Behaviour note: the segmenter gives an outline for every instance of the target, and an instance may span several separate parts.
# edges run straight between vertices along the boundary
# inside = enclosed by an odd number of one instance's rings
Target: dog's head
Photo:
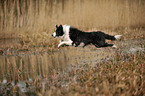
[[[52,35],[54,38],[57,37],[63,36],[64,32],[63,31],[63,26],[61,25],[58,26],[57,24],[56,27],[55,31]]]

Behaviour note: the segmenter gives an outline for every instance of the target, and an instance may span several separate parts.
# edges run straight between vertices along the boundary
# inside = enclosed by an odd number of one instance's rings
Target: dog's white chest
[[[60,37],[62,41],[72,41],[69,36],[70,26],[66,25],[63,25],[63,27],[64,35],[61,37]]]
[[[59,38],[62,40],[63,41],[70,41],[69,34],[65,34]]]

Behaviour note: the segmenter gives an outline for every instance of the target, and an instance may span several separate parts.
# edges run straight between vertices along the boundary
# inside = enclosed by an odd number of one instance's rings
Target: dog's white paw
[[[114,48],[117,48],[117,46],[115,45],[111,46]]]
[[[59,43],[58,48],[60,48],[61,44],[60,45]]]

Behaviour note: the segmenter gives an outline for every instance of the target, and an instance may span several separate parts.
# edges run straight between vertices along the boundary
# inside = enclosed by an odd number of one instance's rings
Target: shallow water
[[[67,63],[66,59],[65,54],[64,52],[60,52],[59,54],[51,55],[47,53],[39,54],[24,55],[18,56],[1,56],[0,59],[1,66],[0,67],[1,72],[0,77],[1,79],[5,78],[9,80],[16,80],[20,79],[21,80],[25,80],[29,78],[31,78],[33,79],[39,76],[49,75],[53,74],[53,71],[60,71],[65,70],[66,66],[67,68]]]
[[[47,52],[47,51],[42,53],[36,52],[35,53],[27,52],[20,53],[18,50],[13,53],[14,54],[7,55],[1,55],[0,58],[0,79],[3,80],[3,79],[12,80],[16,81],[20,79],[21,80],[25,80],[29,78],[35,79],[36,77],[41,76],[48,76],[52,74],[54,74],[54,72],[67,72],[71,70],[71,66],[77,66],[79,67],[84,65],[85,64],[89,64],[93,66],[95,64],[105,58],[104,54],[100,54],[104,51],[101,49],[97,49],[91,45],[84,48],[80,47],[73,47],[71,46],[67,47],[63,47],[58,50],[58,51],[51,53]],[[109,51],[114,49],[108,49],[108,53]],[[7,51],[7,54],[8,54],[9,51]]]
[[[114,49],[110,47],[106,48],[102,48],[98,49],[91,45],[84,47],[86,48],[69,46],[65,47],[62,47],[55,52],[51,53],[47,51],[42,53],[41,52],[37,52],[33,53],[34,52],[27,52],[19,53],[19,51],[15,52],[17,53],[17,55],[14,55],[15,53],[12,55],[1,55],[0,58],[0,79],[2,80],[4,79],[16,81],[21,80],[28,80],[29,78],[34,79],[40,76],[44,77],[49,76],[55,73],[59,73],[64,72],[66,73],[70,71],[73,66],[75,66],[75,68],[81,68],[79,67],[86,65],[84,64],[88,64],[91,66],[95,66],[96,64],[101,62],[105,60],[113,59],[115,54],[118,49],[121,50],[122,54],[130,54],[137,51],[141,52],[144,51],[144,46],[141,46],[144,44],[144,40],[130,40],[126,41],[117,41],[112,43],[114,43],[119,47],[115,49]]]

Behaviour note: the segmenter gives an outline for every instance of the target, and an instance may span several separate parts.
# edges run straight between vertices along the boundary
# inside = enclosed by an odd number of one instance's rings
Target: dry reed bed
[[[63,0],[59,1],[49,0],[51,1],[44,0],[40,0],[32,1],[34,0],[28,1],[18,1],[16,0],[12,1],[8,0],[6,1],[1,1],[1,6],[0,4],[1,10],[1,20],[0,18],[1,24],[1,30],[5,28],[7,29],[20,28],[20,27],[30,29],[37,30],[41,29],[43,30],[46,28],[51,32],[54,25],[59,23],[64,24],[69,24],[74,25],[77,27],[89,29],[98,27],[105,27],[109,28],[109,27],[113,28],[122,27],[139,26],[137,27],[143,26],[144,22],[143,22],[145,18],[143,17],[145,16],[144,9],[144,4],[145,2],[142,0],[136,0],[132,1],[130,0],[122,1],[110,0],[112,1],[104,0],[94,0],[90,1],[84,0],[85,1],[77,0],[72,1],[70,0],[67,1]]]
[[[144,14],[145,8],[145,4],[144,0],[133,0],[135,1],[129,0],[124,1],[114,0],[109,0],[111,1],[105,0],[94,0],[90,1],[84,0],[85,1],[79,0],[59,0],[61,1],[53,0],[29,0],[31,1],[23,0],[3,0],[5,1],[0,1],[0,14],[1,12],[0,19],[0,34],[1,34],[0,38],[11,38],[16,37],[21,38],[21,42],[30,42],[30,45],[37,45],[44,44],[52,46],[54,44],[50,44],[56,40],[52,40],[51,35],[53,33],[55,26],[55,24],[69,24],[78,28],[85,30],[95,29],[99,30],[102,29],[107,32],[113,35],[112,30],[118,29],[119,31],[121,27],[123,29],[121,33],[124,34],[124,29],[127,29],[127,31],[132,27],[142,27],[144,26],[145,16],[145,12]],[[114,34],[117,34],[116,30]],[[109,31],[107,30],[111,30],[111,32]]]
[[[122,54],[122,50],[117,50],[114,59],[105,61],[101,63],[97,63],[94,68],[89,65],[90,64],[86,64],[82,66],[77,68],[72,66],[71,70],[66,73],[67,72],[60,72],[54,71],[53,74],[49,75],[42,75],[45,74],[44,70],[38,70],[43,73],[39,76],[39,77],[31,79],[30,78],[26,80],[22,81],[21,81],[16,85],[13,83],[9,81],[8,82],[4,81],[0,83],[1,87],[0,88],[0,94],[10,95],[11,94],[31,95],[41,95],[45,96],[50,95],[50,96],[59,95],[74,96],[74,95],[78,96],[83,95],[112,95],[141,95],[145,94],[145,69],[144,71],[145,65],[144,67],[145,61],[145,57],[144,52],[136,52],[133,54]],[[26,91],[22,91],[21,87],[23,87]],[[36,66],[36,64],[33,65]],[[25,66],[26,67],[30,65]],[[44,69],[46,68],[41,68]],[[35,74],[34,72],[33,75]],[[23,85],[24,82],[24,87]]]

